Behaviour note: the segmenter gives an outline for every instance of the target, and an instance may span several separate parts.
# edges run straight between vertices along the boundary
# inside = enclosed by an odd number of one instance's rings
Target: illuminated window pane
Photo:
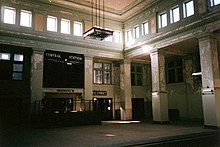
[[[170,10],[170,19],[171,23],[174,23],[180,20],[180,16],[179,7],[177,7]]]
[[[142,29],[143,35],[147,35],[149,33],[149,29],[148,22],[144,22],[143,24],[142,22]]]
[[[68,34],[70,34],[70,20],[65,19],[61,19],[61,33]]]
[[[193,0],[191,1],[185,2],[183,8],[184,13],[184,17],[188,17],[194,15],[194,4]]]
[[[128,30],[127,33],[127,42],[131,41],[132,37],[131,30]]]
[[[111,84],[112,77],[111,73],[112,75],[112,69],[110,68],[112,68],[110,63],[101,63],[95,62],[94,65],[94,83],[99,84]]]
[[[105,42],[106,41],[112,42],[113,40],[113,36],[109,36],[105,38]]]
[[[167,26],[167,13],[163,13],[159,15],[159,28],[163,28],[163,27]]]
[[[139,38],[139,26],[138,26],[134,28],[134,35],[135,39]]]
[[[23,78],[23,73],[15,72],[13,72],[13,80],[22,80]]]
[[[13,71],[20,72],[24,71],[23,70],[23,64],[13,64]]]
[[[20,23],[21,26],[30,27],[32,26],[32,12],[23,10],[21,10]]]
[[[52,16],[48,16],[47,19],[47,30],[50,31],[57,32],[57,18]]]
[[[102,63],[94,63],[94,68],[96,68],[97,70],[97,68],[101,69],[102,67]]]
[[[9,24],[15,24],[16,13],[16,9],[11,7],[4,7],[4,15],[3,22]]]
[[[117,31],[115,33],[114,31],[114,36],[116,44],[117,43],[121,43],[121,33]]]
[[[73,34],[76,36],[82,36],[82,24],[83,23],[74,21],[74,27]]]
[[[210,0],[211,4],[211,6],[214,6],[220,4],[220,0]]]
[[[101,84],[102,84],[102,71],[100,70],[94,70],[94,83]]]
[[[24,60],[24,56],[21,54],[14,54],[14,61],[23,61]]]
[[[0,53],[0,60],[10,60],[10,53]]]

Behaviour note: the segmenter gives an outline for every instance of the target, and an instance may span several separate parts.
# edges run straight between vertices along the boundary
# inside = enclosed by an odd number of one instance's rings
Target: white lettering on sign
[[[48,57],[61,58],[61,55],[60,54],[50,53],[46,53],[47,58]]]
[[[80,60],[81,62],[82,58],[83,57],[75,56],[69,56],[69,59],[76,60]]]

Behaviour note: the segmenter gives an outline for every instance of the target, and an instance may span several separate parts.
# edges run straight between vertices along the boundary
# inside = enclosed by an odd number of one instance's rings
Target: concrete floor
[[[103,122],[102,125],[79,126],[69,127],[59,127],[41,128],[21,127],[2,129],[0,131],[0,146],[3,147],[51,147],[49,146],[58,147],[82,147],[117,146],[141,146],[141,144],[153,144],[157,142],[166,141],[176,139],[182,139],[212,135],[214,136],[219,131],[214,129],[204,129],[203,125],[194,124],[194,123],[167,124],[165,125],[149,123],[127,122],[118,122],[114,121],[112,122]],[[219,144],[218,140],[214,139],[212,142],[213,146]]]

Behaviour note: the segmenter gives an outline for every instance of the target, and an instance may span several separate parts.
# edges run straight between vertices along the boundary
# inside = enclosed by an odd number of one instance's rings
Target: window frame
[[[119,31],[114,31],[114,39],[115,43],[121,43],[121,39],[122,41],[121,36],[121,32]]]
[[[7,59],[1,58],[0,61],[1,62],[5,65],[7,66],[3,67],[8,70],[6,72],[2,72],[5,74],[1,74],[4,76],[2,77],[0,77],[0,82],[1,80],[4,81],[6,80],[11,81],[23,81],[24,79],[24,72],[25,64],[24,66],[25,55],[22,53],[16,53],[4,52],[0,52],[0,54],[7,54],[8,56],[8,58]],[[14,57],[17,55],[22,55],[22,58],[18,58]],[[21,75],[19,76],[14,76],[16,75]],[[8,76],[5,76],[6,75]]]
[[[49,32],[57,32],[57,23],[58,21],[57,21],[57,17],[50,15],[47,16],[47,28],[46,29],[47,29],[47,31],[49,31]],[[53,22],[54,24],[53,25],[55,25],[53,26],[53,29],[50,28],[52,26],[49,26],[49,19],[54,19],[55,20],[55,22]],[[51,21],[50,23],[52,23]],[[48,26],[49,26],[49,27]]]
[[[7,6],[4,6],[3,9],[3,23],[7,24],[11,24],[12,25],[16,24],[16,8]],[[10,18],[13,20],[8,19],[10,17],[8,16],[6,16],[6,14],[11,15],[11,14],[7,14],[10,12],[7,13],[6,10],[11,10],[11,12],[12,10],[12,16],[9,16],[13,18]]]
[[[149,33],[149,23],[150,22],[146,21],[142,23],[142,35],[148,35]],[[146,27],[147,25],[147,29]]]
[[[27,10],[23,10],[23,8],[20,12],[20,26],[24,27],[28,27],[31,28],[32,26],[32,12]],[[22,21],[22,13],[30,14],[29,15],[28,20],[24,21]],[[22,22],[28,22],[28,24],[24,23],[23,25]],[[26,17],[25,16],[25,18],[26,18]]]
[[[134,38],[137,39],[140,37],[140,29],[139,25],[138,25],[134,27]]]
[[[126,32],[126,41],[128,42],[132,40],[132,33],[131,29],[128,29]]]
[[[220,4],[220,0],[219,3],[216,4],[216,0],[210,0],[210,4],[212,8],[213,7]]]
[[[61,18],[60,23],[60,33],[65,34],[70,34],[70,20],[69,19]],[[67,24],[67,28],[68,29],[63,28],[66,27]],[[64,23],[68,23],[66,24],[62,24]]]
[[[176,22],[180,21],[180,7],[178,6],[176,6],[170,9],[170,21],[171,25],[172,23],[176,23]],[[176,21],[175,18],[176,15],[173,13],[177,12],[173,10],[175,10],[178,9],[178,18]]]
[[[104,62],[97,62],[99,61],[93,63],[93,83],[96,84],[111,85],[112,83],[112,63]],[[97,76],[96,73],[101,74],[100,76],[99,74],[100,78],[99,76],[100,81],[95,80],[97,79],[96,76]],[[95,68],[95,64],[98,63],[96,64],[101,64],[101,67],[99,68]],[[103,65],[108,64],[110,68],[111,69],[105,69],[105,66]],[[104,73],[108,73],[108,75],[106,78],[106,74]]]
[[[183,66],[183,62],[182,58],[178,58],[171,60],[167,60],[166,63],[166,82],[167,84],[180,83],[184,82],[184,78],[183,71],[184,73],[183,69],[184,71]],[[179,78],[179,73],[177,72],[181,71],[181,78]],[[173,63],[173,66],[169,66],[169,64],[170,64]],[[181,62],[181,65],[178,64],[178,62]],[[170,76],[169,73],[170,73],[174,74]],[[174,79],[170,79],[171,76]],[[171,71],[173,72],[170,72]]]
[[[134,86],[143,86],[143,76],[144,72],[143,74],[144,69],[143,71],[143,65],[141,64],[132,63],[131,65],[131,85]],[[140,70],[142,71],[138,71],[138,68],[142,69]],[[133,68],[134,70],[133,72],[132,70]],[[141,79],[138,78],[141,77]]]
[[[73,35],[76,36],[82,36],[83,34],[83,26],[82,22],[76,21],[74,21],[73,24]],[[79,25],[80,29],[79,28],[80,32],[78,33],[75,31],[76,30],[76,26],[74,25]]]
[[[159,28],[163,28],[167,26],[168,24],[168,22],[167,11],[165,11],[161,13],[158,15]],[[162,20],[165,18],[167,20]],[[166,24],[163,23],[164,21],[165,23]],[[164,16],[166,17],[163,17]]]
[[[184,18],[187,18],[189,17],[195,15],[195,3],[194,0],[188,0],[188,1],[186,1],[183,3],[183,16]],[[192,7],[193,7],[193,13],[192,14],[189,13],[190,11],[188,11],[188,9],[189,7],[187,8],[187,4],[191,3],[192,2],[193,5]],[[188,6],[189,6],[189,5]]]

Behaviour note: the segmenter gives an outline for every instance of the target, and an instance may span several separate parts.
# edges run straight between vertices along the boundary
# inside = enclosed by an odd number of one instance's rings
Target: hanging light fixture
[[[106,0],[92,0],[91,4],[92,12],[92,28],[87,31],[83,34],[83,37],[86,38],[92,39],[101,40],[101,41],[106,38],[113,35],[113,31],[105,29],[105,3],[104,1]],[[102,4],[102,9],[101,7]],[[101,13],[102,11],[102,15]]]

